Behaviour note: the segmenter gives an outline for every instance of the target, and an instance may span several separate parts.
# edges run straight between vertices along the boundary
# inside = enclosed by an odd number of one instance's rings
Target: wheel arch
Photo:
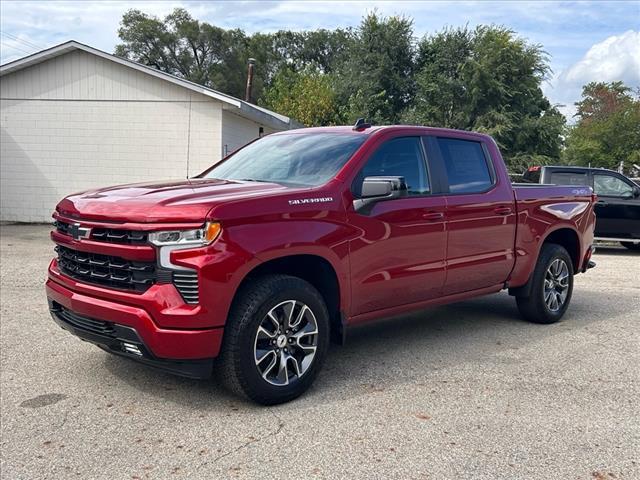
[[[580,237],[577,231],[573,228],[563,225],[547,232],[540,242],[536,254],[536,259],[532,266],[527,282],[521,286],[509,288],[509,294],[513,296],[522,296],[524,297],[529,296],[532,288],[532,279],[534,271],[544,245],[551,243],[559,245],[566,249],[572,261],[574,274],[579,271],[581,258],[581,251]]]
[[[329,313],[332,338],[341,343],[343,336],[343,312],[346,307],[344,299],[345,290],[341,284],[337,270],[329,260],[322,256],[314,254],[292,254],[274,257],[259,263],[246,273],[237,288],[232,303],[236,300],[238,293],[245,284],[261,276],[272,274],[285,274],[300,278],[308,282],[316,288],[324,299]]]
[[[538,251],[538,257],[544,244],[551,243],[557,244],[565,248],[571,258],[573,265],[574,273],[578,272],[580,267],[580,253],[581,251],[580,238],[576,230],[565,226],[554,230],[548,233],[540,244]]]

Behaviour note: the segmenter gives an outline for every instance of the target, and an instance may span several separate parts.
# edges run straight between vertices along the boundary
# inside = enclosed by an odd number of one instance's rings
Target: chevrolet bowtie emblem
[[[81,227],[79,223],[75,223],[70,225],[70,230],[69,228],[70,233],[74,240],[78,240],[84,238],[89,238],[91,230],[91,228],[87,227]]]

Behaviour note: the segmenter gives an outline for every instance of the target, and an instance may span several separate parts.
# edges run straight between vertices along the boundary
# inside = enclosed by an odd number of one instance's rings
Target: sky
[[[640,87],[640,0],[578,2],[556,1],[462,1],[458,2],[424,1],[219,1],[213,2],[191,1],[21,1],[1,0],[0,5],[0,63],[5,63],[40,50],[72,39],[111,53],[118,42],[117,30],[123,13],[130,8],[136,8],[146,13],[162,17],[177,7],[184,7],[196,18],[224,28],[240,28],[249,33],[276,31],[280,29],[303,30],[357,26],[364,15],[375,10],[382,15],[404,15],[414,19],[414,33],[417,39],[447,27],[484,24],[505,25],[532,43],[540,44],[548,54],[553,72],[543,85],[543,90],[552,103],[560,105],[561,110],[570,120],[575,111],[574,102],[579,101],[582,85],[591,81],[608,81],[621,80],[631,87]]]

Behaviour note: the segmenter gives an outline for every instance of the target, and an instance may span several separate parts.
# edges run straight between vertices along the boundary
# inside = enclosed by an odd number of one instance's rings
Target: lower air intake
[[[185,270],[183,271],[173,271],[173,283],[176,288],[184,299],[185,303],[191,304],[195,304],[199,303],[199,288],[198,275],[196,271]]]

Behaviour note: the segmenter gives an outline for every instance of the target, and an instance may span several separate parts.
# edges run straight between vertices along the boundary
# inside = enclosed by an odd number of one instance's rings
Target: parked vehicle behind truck
[[[496,143],[487,135],[452,130],[404,126],[374,127],[360,122],[354,127],[313,128],[272,134],[242,148],[196,178],[162,183],[136,184],[93,190],[67,197],[57,205],[52,236],[58,256],[51,262],[46,289],[52,316],[61,327],[107,351],[193,378],[207,378],[216,364],[227,386],[261,404],[275,404],[293,399],[308,389],[322,367],[331,337],[343,341],[347,328],[381,318],[509,289],[525,319],[543,324],[559,321],[571,302],[574,275],[591,267],[595,197],[589,187],[512,186]]]
[[[595,207],[596,218],[595,235],[596,240],[619,242],[628,249],[640,252],[640,186],[620,173],[608,169],[569,166],[534,166],[529,168],[523,177],[523,181],[531,183],[588,186],[592,188],[598,197]]]

